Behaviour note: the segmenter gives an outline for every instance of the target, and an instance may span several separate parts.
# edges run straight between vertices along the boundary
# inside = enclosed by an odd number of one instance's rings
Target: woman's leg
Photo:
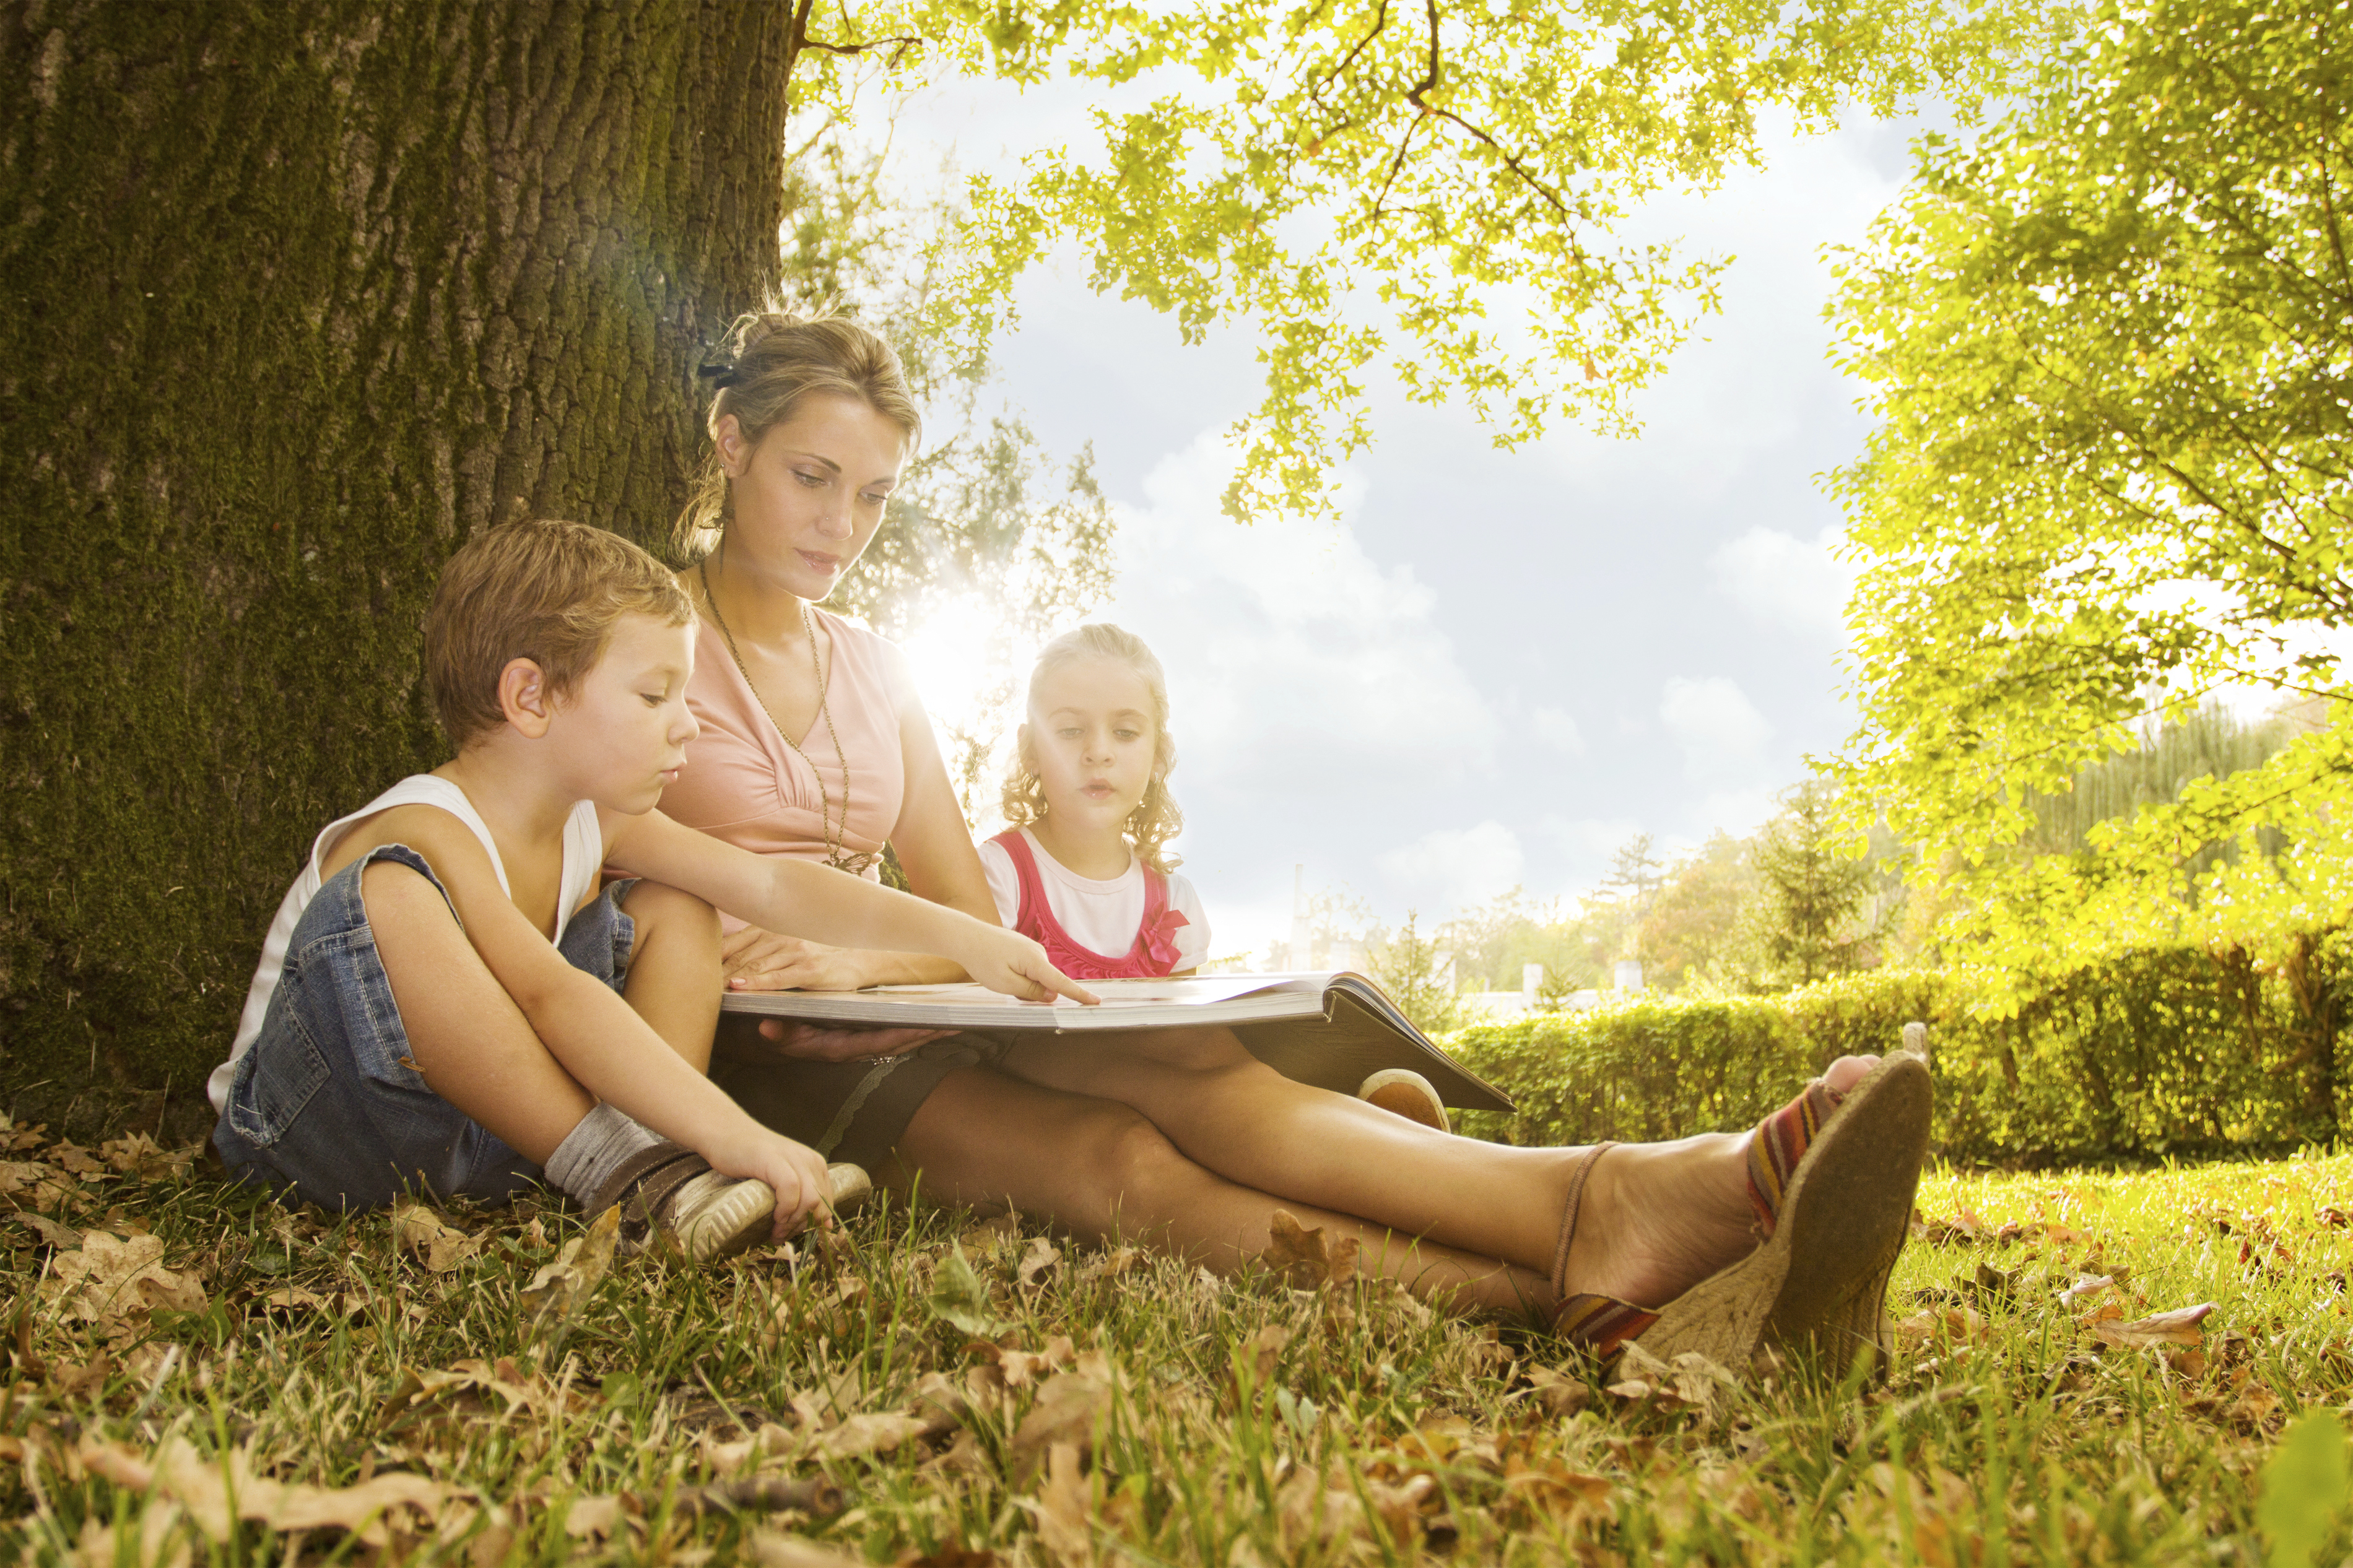
[[[1117,1051],[1082,1037],[1026,1040],[1007,1058],[1006,1070],[1041,1085],[1114,1101],[1136,1110],[1193,1161],[1223,1177],[1279,1198],[1356,1215],[1396,1230],[1550,1276],[1564,1208],[1583,1150],[1510,1147],[1439,1133],[1350,1098],[1293,1081],[1256,1060],[1228,1029],[1155,1032],[1124,1038]],[[1746,1135],[1708,1134],[1671,1142],[1620,1146],[1591,1171],[1566,1277],[1570,1288],[1650,1304],[1672,1299],[1755,1245],[1746,1184]],[[1842,1058],[1826,1077],[1843,1089],[1876,1065],[1869,1058]]]
[[[1268,1251],[1273,1212],[1286,1208],[1309,1229],[1321,1226],[1332,1242],[1356,1237],[1365,1271],[1397,1279],[1423,1297],[1453,1297],[1457,1305],[1503,1310],[1551,1306],[1545,1273],[1392,1234],[1388,1226],[1247,1188],[1187,1159],[1162,1131],[1131,1108],[1040,1087],[985,1068],[960,1068],[944,1076],[908,1122],[893,1161],[873,1173],[886,1184],[905,1192],[919,1176],[925,1194],[958,1203],[1009,1202],[1017,1209],[1046,1216],[1084,1240],[1133,1237],[1229,1274]]]

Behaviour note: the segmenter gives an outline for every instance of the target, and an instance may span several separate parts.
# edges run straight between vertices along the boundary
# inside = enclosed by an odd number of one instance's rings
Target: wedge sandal
[[[1762,1243],[1746,1257],[1662,1307],[1649,1308],[1592,1293],[1566,1294],[1567,1264],[1587,1179],[1609,1144],[1599,1145],[1585,1157],[1573,1177],[1554,1264],[1555,1332],[1607,1359],[1640,1336],[1646,1351],[1664,1361],[1693,1351],[1736,1373],[1745,1369],[1759,1343],[1770,1339],[1844,1361],[1865,1343],[1885,1352],[1884,1295],[1894,1263],[1904,1244],[1929,1131],[1932,1094],[1926,1066],[1915,1055],[1891,1055],[1841,1098],[1819,1083],[1759,1124],[1750,1142],[1748,1184]]]

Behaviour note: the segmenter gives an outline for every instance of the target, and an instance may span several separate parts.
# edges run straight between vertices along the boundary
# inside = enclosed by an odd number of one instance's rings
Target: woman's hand
[[[902,1055],[933,1040],[946,1038],[957,1031],[917,1028],[866,1028],[827,1026],[775,1018],[762,1020],[757,1029],[763,1038],[777,1046],[779,1054],[796,1058],[836,1063]]]
[[[1085,1005],[1099,1005],[1100,998],[1077,984],[1051,963],[1040,944],[1024,935],[977,921],[971,921],[956,957],[973,980],[994,991],[1029,1001],[1051,1001],[1057,994]]]
[[[732,991],[852,991],[870,984],[863,966],[865,954],[746,926],[723,940],[722,958],[727,986]]]
[[[815,1214],[822,1223],[830,1224],[830,1211],[823,1205],[829,1189],[825,1159],[810,1148],[744,1119],[747,1126],[734,1136],[712,1140],[712,1147],[700,1151],[713,1169],[726,1175],[765,1182],[777,1195],[771,1239],[780,1242],[796,1234]]]

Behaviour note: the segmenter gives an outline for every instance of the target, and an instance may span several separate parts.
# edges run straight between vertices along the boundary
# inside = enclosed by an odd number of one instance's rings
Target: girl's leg
[[[710,903],[666,885],[641,880],[622,899],[621,907],[635,925],[635,937],[623,992],[631,1007],[691,1066],[707,1074],[723,988],[719,917]]]
[[[1228,1029],[1171,1031],[1128,1037],[1116,1052],[1082,1038],[1024,1041],[1007,1059],[1007,1069],[1036,1083],[1123,1103],[1143,1114],[1193,1161],[1229,1180],[1280,1197],[1353,1215],[1472,1254],[1493,1257],[1550,1277],[1568,1188],[1584,1150],[1505,1146],[1440,1133],[1350,1098],[1290,1080],[1251,1057]],[[1622,1146],[1591,1171],[1567,1278],[1571,1287],[1645,1303],[1668,1300],[1746,1252],[1754,1241],[1746,1186],[1746,1135],[1709,1134],[1666,1143]],[[1869,1071],[1869,1058],[1845,1058],[1827,1075],[1841,1089]]]
[[[1505,1310],[1549,1308],[1552,1297],[1544,1273],[1392,1234],[1388,1227],[1240,1185],[1190,1161],[1153,1124],[1129,1107],[1039,1087],[981,1068],[951,1071],[923,1102],[899,1140],[897,1156],[874,1175],[903,1193],[919,1178],[926,1194],[959,1203],[1009,1202],[1015,1208],[1045,1216],[1084,1240],[1133,1237],[1230,1274],[1268,1251],[1272,1213],[1286,1208],[1309,1229],[1321,1226],[1332,1243],[1355,1237],[1366,1271],[1396,1279],[1423,1297],[1451,1298],[1458,1307]]]

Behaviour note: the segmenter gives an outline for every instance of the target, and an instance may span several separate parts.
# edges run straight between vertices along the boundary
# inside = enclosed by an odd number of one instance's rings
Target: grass
[[[2129,1173],[1931,1176],[1896,1284],[1905,1345],[1883,1388],[1791,1364],[1729,1391],[1692,1368],[1618,1385],[1535,1333],[1436,1318],[1406,1298],[1356,1283],[1301,1291],[1271,1276],[1227,1283],[1130,1249],[1085,1251],[967,1211],[894,1205],[854,1217],[838,1240],[763,1250],[712,1274],[623,1260],[597,1281],[579,1219],[554,1206],[336,1219],[276,1208],[136,1141],[84,1152],[0,1129],[0,1232],[11,1310],[0,1422],[0,1554],[40,1563],[554,1562],[986,1564],[1397,1563],[2261,1563],[2253,1530],[2259,1470],[2292,1416],[2353,1400],[2353,1337],[2345,1309],[2353,1157]],[[2092,1326],[2215,1301],[2191,1344],[2113,1347]],[[536,1311],[526,1289],[574,1241],[571,1265]],[[2084,1276],[2118,1281],[2061,1299]]]

